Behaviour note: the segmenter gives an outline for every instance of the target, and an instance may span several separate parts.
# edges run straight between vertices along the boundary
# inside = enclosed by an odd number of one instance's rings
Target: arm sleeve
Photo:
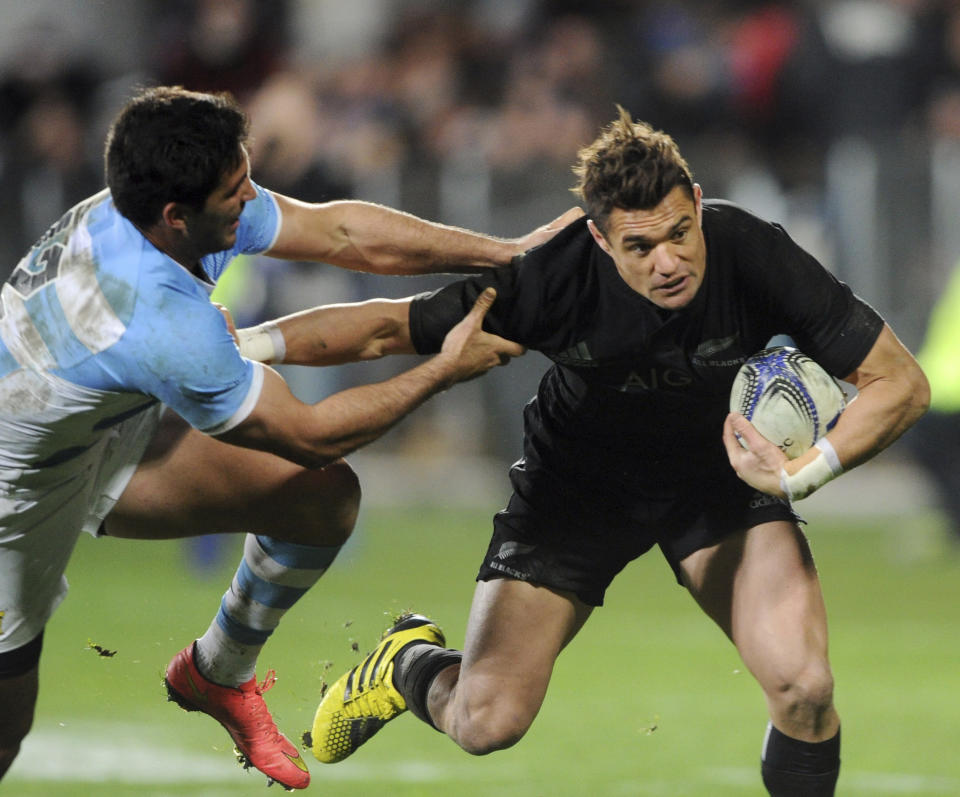
[[[770,226],[772,252],[757,281],[771,310],[785,333],[793,337],[800,349],[815,359],[830,373],[841,378],[847,376],[860,365],[869,352],[883,328],[884,320],[867,302],[855,295],[849,286],[835,277],[812,256],[795,243],[782,228],[775,224]]]
[[[533,349],[546,352],[562,350],[570,345],[568,337],[579,316],[591,312],[593,294],[596,287],[592,277],[598,250],[583,218],[573,222],[544,244],[514,258],[510,264],[450,284],[436,291],[418,296],[411,303],[409,319],[412,343],[419,353],[432,353],[439,351],[446,333],[468,313],[484,288],[491,286],[497,290],[497,297],[485,318],[484,329]]]
[[[221,314],[205,297],[184,292],[175,284],[156,294],[163,298],[154,303],[141,301],[126,332],[110,353],[112,367],[118,369],[117,379],[128,387],[155,397],[171,408],[198,430],[211,434],[225,432],[242,421],[253,410],[263,384],[263,368],[241,356]]]
[[[427,354],[439,352],[448,331],[467,315],[482,291],[491,286],[497,290],[497,297],[484,320],[484,330],[527,345],[535,338],[534,318],[523,313],[522,308],[529,302],[533,291],[528,289],[525,303],[519,280],[521,261],[516,258],[511,264],[454,282],[434,291],[416,296],[410,304],[409,317],[411,340],[418,353]]]

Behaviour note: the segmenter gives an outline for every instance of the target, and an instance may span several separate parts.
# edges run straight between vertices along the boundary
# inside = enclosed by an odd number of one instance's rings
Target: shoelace
[[[263,693],[267,692],[275,685],[277,678],[275,670],[269,669],[260,683],[255,683],[253,692],[261,700],[248,704],[248,709],[255,720],[258,732],[273,731],[273,741],[279,744],[282,739],[282,735],[273,720],[268,708],[262,698]]]
[[[266,673],[263,681],[256,685],[256,691],[258,695],[261,695],[273,687],[277,680],[275,669],[269,669]]]

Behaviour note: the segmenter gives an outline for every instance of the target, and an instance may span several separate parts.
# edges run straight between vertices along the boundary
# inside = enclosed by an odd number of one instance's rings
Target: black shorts
[[[499,578],[512,578],[574,593],[588,605],[600,606],[611,580],[630,562],[658,544],[680,584],[680,562],[693,552],[712,545],[731,533],[772,521],[803,522],[785,501],[758,492],[743,483],[720,479],[712,490],[692,490],[665,498],[651,499],[627,509],[612,509],[610,503],[580,494],[574,503],[568,490],[563,496],[537,495],[525,498],[514,492],[506,509],[494,516],[494,533],[476,580],[483,581]]]
[[[4,652],[0,652],[0,679],[11,678],[25,674],[38,665],[42,649],[43,630],[33,640],[18,648]]]

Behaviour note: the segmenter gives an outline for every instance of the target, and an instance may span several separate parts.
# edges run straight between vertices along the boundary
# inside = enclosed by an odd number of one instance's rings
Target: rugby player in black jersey
[[[314,754],[322,761],[340,761],[406,707],[475,755],[511,746],[523,736],[541,706],[558,652],[577,634],[617,573],[633,559],[658,545],[679,581],[732,641],[766,696],[770,719],[762,753],[762,778],[773,795],[832,795],[839,772],[839,727],[827,650],[827,621],[817,571],[791,503],[879,452],[915,422],[929,403],[928,383],[916,362],[877,313],[793,241],[783,229],[729,203],[705,199],[672,138],[622,114],[580,153],[574,170],[587,215],[510,265],[409,300],[319,311],[282,322],[289,357],[297,339],[316,339],[364,352],[437,351],[445,335],[487,287],[498,293],[484,327],[547,355],[554,362],[525,411],[524,457],[510,470],[513,497],[494,519],[493,537],[479,573],[463,652],[446,649],[441,629],[419,614],[401,618],[367,659],[336,682],[318,708],[312,734]],[[801,349],[860,393],[822,443],[791,462],[727,406],[731,384],[741,363],[776,334],[789,334]]]

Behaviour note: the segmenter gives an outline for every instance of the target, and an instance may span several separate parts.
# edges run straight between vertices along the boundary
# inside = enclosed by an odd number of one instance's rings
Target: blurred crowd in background
[[[254,179],[266,187],[308,200],[356,198],[380,202],[440,221],[505,236],[520,235],[574,205],[570,167],[579,146],[588,143],[621,106],[676,137],[707,197],[726,197],[784,225],[799,242],[879,309],[914,350],[921,342],[927,314],[960,254],[960,2],[951,0],[388,0],[0,0],[0,276],[5,277],[33,241],[73,203],[102,188],[102,142],[108,122],[136,86],[161,82],[235,93],[252,117]],[[520,451],[520,405],[533,393],[546,361],[532,355],[456,390],[418,413],[378,446],[408,450],[425,447],[513,459]],[[231,267],[223,298],[243,325],[319,303],[408,295],[441,284],[444,278],[374,278],[322,266],[245,260]],[[310,401],[349,384],[379,378],[409,363],[378,363],[332,369],[289,369],[287,376],[301,397]]]

